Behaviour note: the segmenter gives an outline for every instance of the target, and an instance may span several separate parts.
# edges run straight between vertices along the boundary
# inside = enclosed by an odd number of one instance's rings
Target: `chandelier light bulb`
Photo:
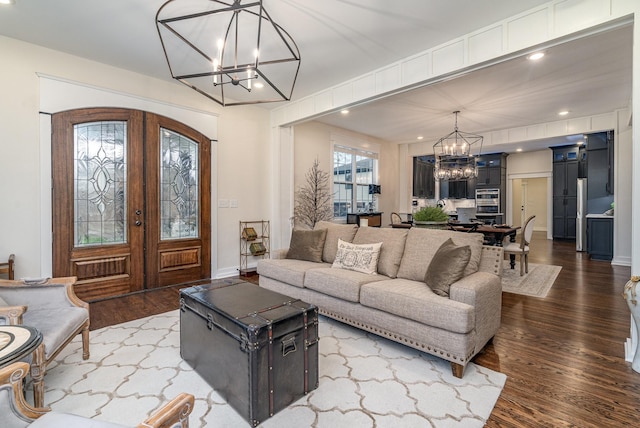
[[[213,63],[213,67],[214,73],[218,72],[219,70],[219,62],[217,58],[215,58],[212,63]],[[218,82],[218,76],[219,75],[215,74],[213,76],[213,82],[215,86]]]

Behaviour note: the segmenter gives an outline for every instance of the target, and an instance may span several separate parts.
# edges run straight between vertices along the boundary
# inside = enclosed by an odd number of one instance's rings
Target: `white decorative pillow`
[[[349,243],[339,239],[338,243],[337,252],[332,267],[350,270],[370,274],[377,274],[377,265],[382,243],[362,244],[358,245]]]

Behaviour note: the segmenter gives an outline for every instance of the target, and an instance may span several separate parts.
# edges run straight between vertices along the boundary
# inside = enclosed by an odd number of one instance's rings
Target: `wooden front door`
[[[185,125],[162,116],[136,110],[97,108],[62,112],[53,115],[52,165],[53,181],[53,276],[78,276],[76,291],[81,298],[89,300],[124,294],[145,289],[194,281],[210,277],[210,140]]]

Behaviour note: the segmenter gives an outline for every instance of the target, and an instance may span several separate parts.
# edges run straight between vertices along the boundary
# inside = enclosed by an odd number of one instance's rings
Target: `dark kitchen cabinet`
[[[435,160],[435,156],[417,156],[413,158],[413,197],[433,199],[435,198],[435,180],[434,176]]]
[[[610,261],[613,257],[613,217],[597,217],[595,218],[587,217],[587,251],[591,258],[597,260],[603,260]]]
[[[553,238],[573,240],[576,238],[577,191],[577,180],[579,176],[578,146],[572,146],[570,147],[563,147],[553,148]]]
[[[587,176],[588,180],[587,193],[588,206],[587,207],[587,212],[592,213],[602,213],[609,209],[613,200],[613,162],[612,158],[613,148],[613,132],[601,132],[592,134],[586,135],[587,165]]]
[[[444,180],[440,181],[440,199],[464,199],[466,198],[471,199],[475,198],[475,180],[471,179],[464,180]]]
[[[506,184],[506,154],[490,154],[479,156],[477,161],[478,171],[478,176],[475,184],[477,188],[499,188]]]

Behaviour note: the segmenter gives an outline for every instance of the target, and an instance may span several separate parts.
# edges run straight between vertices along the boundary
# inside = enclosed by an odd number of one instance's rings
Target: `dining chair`
[[[29,369],[29,365],[24,362],[17,362],[0,369],[0,410],[0,428],[69,428],[80,427],[103,428],[126,428],[124,425],[84,417],[78,415],[53,411],[47,407],[33,407],[24,398],[23,380]],[[156,411],[136,427],[139,428],[189,428],[189,416],[194,407],[194,396],[186,393],[181,393],[171,401]],[[125,413],[132,410],[122,408]]]
[[[398,224],[402,223],[402,219],[400,215],[398,213],[394,212],[393,211],[390,215],[391,224]]]
[[[530,249],[530,243],[533,231],[535,220],[535,214],[527,219],[524,225],[523,230],[520,236],[520,242],[509,242],[503,243],[503,249],[505,254],[510,254],[518,255],[520,259],[520,276],[524,276],[524,273],[528,273],[528,256]]]

